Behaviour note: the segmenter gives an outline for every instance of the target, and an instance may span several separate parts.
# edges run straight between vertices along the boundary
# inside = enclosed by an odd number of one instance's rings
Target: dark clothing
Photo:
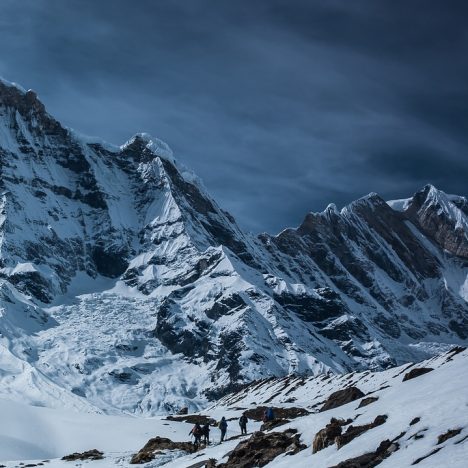
[[[194,443],[195,445],[199,445],[201,441],[201,438],[203,434],[203,431],[200,425],[197,423],[192,429],[189,434],[189,435],[193,435],[194,439]]]
[[[272,407],[270,407],[265,409],[263,415],[263,419],[262,417],[263,422],[273,421],[275,419],[274,412]]]
[[[219,424],[219,428],[221,432],[221,435],[220,442],[223,442],[226,434],[227,428],[227,423],[224,417],[223,417],[220,422]]]
[[[269,407],[266,411],[266,413],[267,421],[271,421],[275,419],[274,412],[272,407]]]
[[[209,439],[210,429],[209,424],[205,424],[202,428],[202,433],[204,437],[204,441],[205,445],[209,445]]]
[[[246,435],[247,433],[247,426],[248,418],[244,415],[242,415],[239,420],[239,425],[241,429],[241,435]]]
[[[226,435],[226,429],[221,429],[221,435],[220,442],[223,442]]]

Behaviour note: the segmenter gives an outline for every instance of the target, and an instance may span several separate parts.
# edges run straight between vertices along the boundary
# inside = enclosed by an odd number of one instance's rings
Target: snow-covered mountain
[[[468,201],[427,186],[411,198],[387,203],[374,193],[338,211],[332,204],[322,213],[309,213],[297,229],[287,229],[276,236],[247,234],[210,196],[198,178],[176,160],[166,143],[141,133],[119,147],[67,130],[49,114],[33,92],[0,80],[0,396],[47,406],[61,405],[95,411],[153,414],[182,406],[197,407],[253,380],[295,373],[316,374],[326,371],[378,370],[427,357],[468,340]]]

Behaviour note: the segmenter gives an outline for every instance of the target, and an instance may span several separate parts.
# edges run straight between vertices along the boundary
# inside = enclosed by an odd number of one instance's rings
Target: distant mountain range
[[[119,147],[68,130],[50,115],[34,93],[0,80],[0,395],[52,406],[57,398],[71,407],[152,414],[187,405],[193,408],[257,379],[294,374],[318,374],[325,371],[378,370],[429,357],[454,345],[468,343],[468,199],[447,194],[429,185],[407,199],[387,202],[376,194],[368,195],[339,210],[332,204],[323,213],[308,213],[298,229],[286,229],[277,235],[244,233],[231,215],[220,208],[193,173],[177,162],[167,144],[146,134],[138,134]]]

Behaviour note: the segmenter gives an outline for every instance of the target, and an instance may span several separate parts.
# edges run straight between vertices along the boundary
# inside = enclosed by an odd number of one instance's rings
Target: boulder
[[[282,419],[293,419],[311,414],[308,410],[300,407],[272,407],[274,412],[275,418]],[[243,412],[250,419],[257,421],[262,421],[263,419],[264,411],[269,407],[263,406],[258,406],[258,407],[249,409]]]
[[[356,387],[348,387],[348,388],[341,390],[335,392],[330,395],[320,410],[320,412],[326,411],[346,404],[361,398],[365,396],[361,390]]]
[[[378,397],[369,397],[362,399],[357,409],[364,407],[378,400]]]
[[[193,453],[197,451],[197,447],[193,444],[189,442],[174,442],[170,439],[157,436],[157,437],[150,439],[140,451],[134,454],[130,462],[132,464],[140,464],[149,462],[154,459],[158,452],[165,450],[180,450],[185,451],[188,453]]]
[[[289,429],[283,432],[275,432],[267,434],[260,432],[255,432],[249,439],[238,444],[230,454],[227,462],[218,465],[218,468],[240,468],[263,467],[275,459],[278,455],[286,453],[293,455],[306,448],[306,446],[300,442],[300,436],[295,429]]]
[[[175,416],[167,416],[166,420],[180,422],[185,422],[190,424],[194,424],[199,423],[197,424],[203,425],[208,424],[212,426],[216,425],[216,420],[207,416],[203,415],[179,415]]]
[[[349,424],[353,421],[349,419],[346,421],[332,418],[325,428],[321,429],[315,436],[312,446],[313,446],[313,454],[333,444],[336,438],[340,436],[342,432],[342,426]]]
[[[286,419],[273,419],[275,420],[264,422],[261,426],[259,431],[263,432],[269,431],[277,427],[285,424],[290,422],[290,420]]]
[[[62,457],[62,460],[66,461],[89,460],[100,460],[104,458],[103,456],[103,452],[100,451],[96,449],[91,450],[80,453],[76,452],[66,456]]]
[[[381,425],[385,423],[387,419],[387,415],[378,415],[373,422],[365,425],[356,426],[350,425],[347,429],[345,433],[339,435],[334,439],[338,449],[347,444],[357,437],[364,433],[373,428]]]
[[[413,368],[413,369],[404,375],[403,382],[418,377],[434,370],[433,368]]]
[[[388,440],[384,440],[374,452],[367,453],[357,457],[348,459],[338,464],[329,468],[372,468],[378,465],[386,458],[399,449],[398,443],[392,442]]]
[[[462,429],[460,428],[456,429],[452,429],[438,436],[438,442],[436,443],[440,444],[451,438],[456,436],[456,435],[460,434]]]
[[[188,413],[188,407],[184,407],[180,409],[177,413],[177,415],[187,415]]]

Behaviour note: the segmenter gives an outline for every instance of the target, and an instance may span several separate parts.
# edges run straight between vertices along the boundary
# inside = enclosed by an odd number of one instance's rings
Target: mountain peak
[[[22,115],[26,115],[32,112],[38,112],[44,115],[45,111],[45,107],[41,101],[39,100],[36,92],[30,89],[26,90],[15,83],[9,82],[0,77],[0,105],[17,109]]]
[[[128,151],[132,153],[136,150],[143,154],[146,151],[151,153],[156,156],[166,159],[174,163],[175,161],[173,154],[173,152],[167,143],[147,133],[137,133],[121,146],[120,148],[123,152]]]

